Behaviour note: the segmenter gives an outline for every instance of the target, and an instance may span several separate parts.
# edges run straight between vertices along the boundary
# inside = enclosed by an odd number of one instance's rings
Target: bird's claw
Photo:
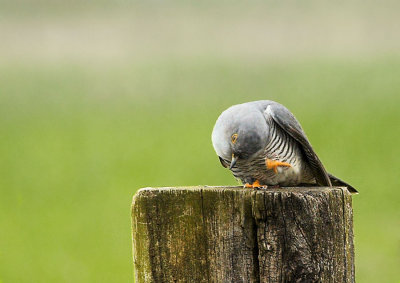
[[[254,183],[253,181],[253,184],[246,183],[244,186],[244,188],[252,188],[256,189],[263,188],[268,188],[268,186],[266,185],[261,185],[257,179]]]
[[[265,161],[267,169],[273,169],[275,173],[278,173],[278,167],[292,167],[289,163],[285,162],[278,161],[269,159],[265,159],[267,160]]]

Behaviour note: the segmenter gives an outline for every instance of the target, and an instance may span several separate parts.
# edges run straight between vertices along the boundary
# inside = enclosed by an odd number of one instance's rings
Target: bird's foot
[[[259,180],[255,180],[257,181],[253,182],[253,184],[246,183],[244,186],[246,188],[256,188],[254,189],[261,188],[266,188],[269,186],[265,185],[261,185],[259,182]]]
[[[278,173],[278,167],[292,167],[289,163],[285,162],[278,161],[269,159],[265,159],[267,160],[265,161],[267,169],[273,169],[275,173]]]

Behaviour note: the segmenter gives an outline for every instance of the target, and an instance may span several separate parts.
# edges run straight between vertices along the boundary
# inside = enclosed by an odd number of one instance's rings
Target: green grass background
[[[182,56],[160,53],[114,60],[89,59],[63,60],[59,58],[46,60],[36,54],[20,58],[9,50],[1,49],[0,84],[0,282],[133,282],[131,246],[130,207],[132,197],[137,189],[147,186],[224,185],[236,184],[230,173],[221,167],[212,147],[210,137],[215,120],[223,110],[233,104],[260,99],[272,99],[286,105],[301,122],[311,142],[328,170],[354,185],[361,193],[353,198],[356,259],[356,277],[358,282],[398,282],[400,278],[400,183],[399,179],[400,133],[400,55],[395,52],[337,55],[275,56],[224,56],[210,52]],[[19,23],[30,17],[25,10],[14,5],[7,6],[10,22]],[[39,10],[44,15],[50,15],[47,24],[58,21],[53,13],[67,19],[63,9],[50,9]],[[89,10],[96,16],[96,10],[88,3]]]

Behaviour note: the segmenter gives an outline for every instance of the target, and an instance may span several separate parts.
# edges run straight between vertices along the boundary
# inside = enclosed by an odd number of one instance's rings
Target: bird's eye
[[[237,141],[238,135],[239,134],[233,134],[231,137],[231,141],[234,145],[236,141]]]

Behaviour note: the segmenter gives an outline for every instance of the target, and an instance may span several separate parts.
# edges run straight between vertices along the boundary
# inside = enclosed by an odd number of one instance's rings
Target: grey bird
[[[223,112],[217,120],[212,133],[212,140],[213,146],[223,166],[230,169],[235,177],[241,181],[246,187],[279,186],[316,185],[323,186],[346,186],[351,193],[358,193],[355,188],[327,172],[312,147],[299,123],[292,113],[284,106],[276,102],[268,100],[262,100],[232,106]]]

